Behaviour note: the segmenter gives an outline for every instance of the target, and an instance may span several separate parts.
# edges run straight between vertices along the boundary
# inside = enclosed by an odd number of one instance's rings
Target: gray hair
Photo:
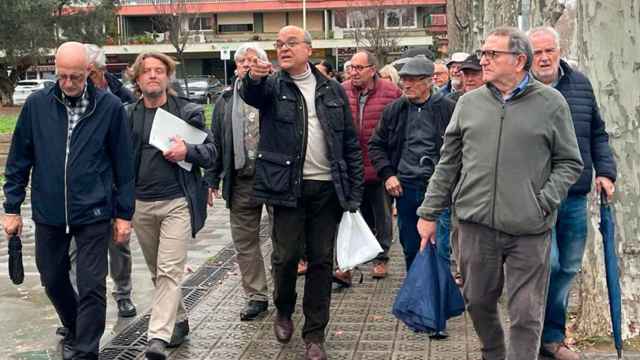
[[[533,52],[531,44],[526,34],[522,31],[513,27],[498,27],[489,33],[486,37],[495,36],[508,37],[508,43],[509,51],[519,54],[524,54],[526,57],[526,61],[524,65],[524,71],[529,71],[533,61]]]
[[[98,46],[94,44],[85,44],[86,49],[89,61],[89,64],[94,64],[96,68],[101,69],[106,68],[106,62],[107,62],[105,53],[104,49],[103,49]]]
[[[312,37],[309,31],[305,30],[304,29],[304,34],[303,41],[309,45],[313,44],[312,43]]]
[[[539,26],[541,27],[536,27],[531,29],[527,32],[527,36],[530,38],[534,35],[540,33],[542,33],[550,35],[553,37],[557,49],[561,48],[560,47],[560,36],[558,32],[552,27],[548,26]]]
[[[234,55],[234,61],[237,62],[239,57],[242,57],[246,55],[247,51],[255,51],[257,58],[263,61],[269,61],[266,52],[258,45],[254,43],[244,43],[239,46]]]

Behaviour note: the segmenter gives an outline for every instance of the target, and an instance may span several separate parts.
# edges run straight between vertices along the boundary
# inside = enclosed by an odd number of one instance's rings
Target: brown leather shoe
[[[304,360],[327,360],[327,356],[322,343],[309,342],[305,344],[306,349],[305,354]]]
[[[297,274],[299,275],[303,275],[306,274],[307,269],[308,265],[307,261],[303,260],[300,260],[298,264],[297,270]]]
[[[553,359],[562,360],[580,360],[580,355],[570,349],[567,345],[562,342],[557,342],[553,343],[542,343],[540,354],[549,357]]]
[[[343,272],[339,270],[336,270],[333,276],[333,281],[339,284],[344,287],[351,287],[352,285],[352,275],[351,271],[347,271]]]
[[[281,315],[277,312],[276,314],[273,326],[274,328],[274,333],[278,342],[283,343],[288,343],[292,337],[294,326],[292,321],[290,317]]]
[[[379,262],[375,262],[372,271],[371,276],[376,279],[381,279],[386,277],[387,275],[387,271],[386,264],[381,261],[377,261]]]

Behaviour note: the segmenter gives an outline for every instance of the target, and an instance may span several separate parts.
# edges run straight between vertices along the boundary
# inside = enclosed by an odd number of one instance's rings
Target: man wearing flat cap
[[[380,178],[384,181],[385,187],[389,194],[397,199],[399,236],[408,270],[419,249],[420,238],[416,226],[418,219],[416,212],[424,197],[427,184],[440,157],[439,150],[442,145],[444,132],[453,113],[454,103],[441,92],[437,92],[432,84],[432,75],[434,71],[434,64],[424,56],[416,56],[405,64],[399,73],[403,92],[403,96],[386,107],[372,137],[369,142],[369,156]]]

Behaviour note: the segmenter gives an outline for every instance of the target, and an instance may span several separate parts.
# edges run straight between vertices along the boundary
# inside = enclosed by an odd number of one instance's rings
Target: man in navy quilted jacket
[[[542,340],[541,354],[555,359],[580,360],[579,355],[571,350],[564,344],[567,297],[572,280],[580,268],[584,252],[587,234],[587,195],[591,189],[592,173],[595,168],[596,192],[604,191],[608,199],[612,199],[616,174],[616,164],[610,148],[604,122],[600,115],[591,84],[584,74],[572,68],[560,58],[559,35],[552,27],[541,27],[530,30],[528,35],[534,51],[534,58],[532,69],[534,76],[540,81],[555,88],[562,93],[569,105],[584,166],[584,169],[578,181],[570,188],[568,196],[562,203],[559,209],[551,251],[551,273]]]

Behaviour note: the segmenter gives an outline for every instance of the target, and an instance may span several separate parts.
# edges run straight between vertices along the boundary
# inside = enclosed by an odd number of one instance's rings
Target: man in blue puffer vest
[[[579,179],[569,190],[568,197],[560,204],[551,251],[551,272],[542,341],[541,354],[560,360],[576,360],[580,358],[578,354],[569,349],[564,343],[567,299],[571,283],[581,266],[587,235],[587,194],[591,191],[592,174],[595,167],[596,192],[604,191],[609,199],[612,198],[616,176],[616,163],[612,155],[604,122],[600,115],[591,84],[584,74],[572,68],[564,61],[560,59],[559,37],[556,31],[549,27],[541,27],[530,30],[529,36],[534,52],[532,72],[538,80],[557,89],[565,98],[569,105],[581,155],[584,165],[584,169]]]
[[[63,359],[98,359],[99,342],[105,328],[106,299],[107,252],[109,240],[120,244],[127,241],[131,228],[130,222],[134,211],[134,180],[131,138],[124,108],[117,97],[96,88],[88,80],[89,59],[84,44],[69,41],[58,48],[55,59],[57,85],[36,92],[28,98],[18,118],[5,171],[4,229],[7,235],[20,234],[22,228],[21,207],[31,175],[31,192],[36,248],[36,263],[47,294],[53,304],[64,327],[69,330],[63,342]],[[70,263],[69,247],[72,237],[76,240],[77,252],[76,258],[78,294],[74,292],[69,276]]]

